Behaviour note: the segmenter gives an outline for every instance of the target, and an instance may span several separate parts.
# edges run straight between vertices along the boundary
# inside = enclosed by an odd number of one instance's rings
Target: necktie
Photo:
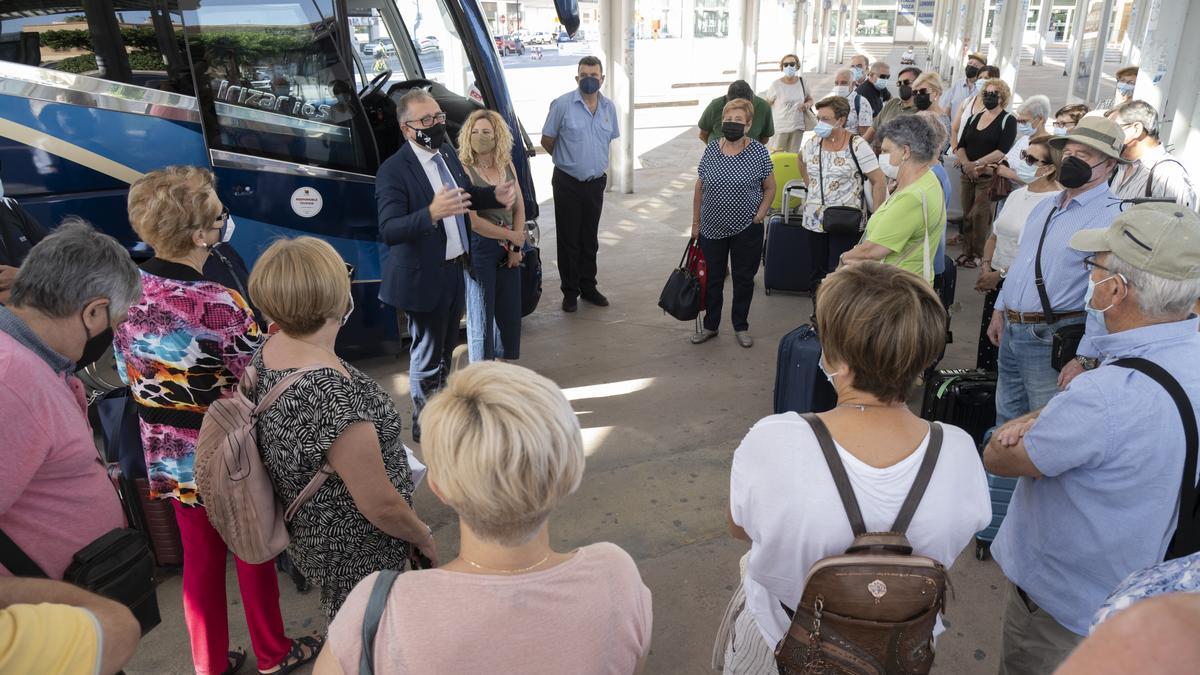
[[[453,177],[441,153],[438,152],[434,154],[434,160],[437,166],[444,186],[449,186],[454,189],[458,187],[457,181]],[[460,247],[464,253],[466,251],[467,243],[465,221],[462,215],[455,215],[454,219],[457,229]]]

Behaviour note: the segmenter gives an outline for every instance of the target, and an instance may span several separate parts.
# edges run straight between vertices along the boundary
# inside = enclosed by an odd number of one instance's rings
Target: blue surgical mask
[[[887,89],[887,80],[883,79],[877,79],[874,83],[875,89],[882,91]]]
[[[817,136],[823,139],[829,136],[834,128],[831,124],[823,121],[819,121],[813,130]]]
[[[1022,183],[1028,184],[1034,182],[1037,178],[1037,172],[1040,166],[1034,165],[1029,165],[1023,161],[1015,162],[1013,169]]]
[[[1064,127],[1055,126],[1053,129],[1053,135],[1058,136],[1066,136],[1070,131]]]
[[[975,92],[978,93],[983,91],[984,85],[984,79],[977,79],[974,84]]]
[[[1026,136],[1030,135],[1034,132],[1034,128],[1032,124],[1023,122],[1018,122],[1017,131],[1019,136]]]
[[[797,67],[789,65],[784,67],[783,72],[785,76],[790,78],[795,76],[797,72]]]
[[[1111,275],[1107,277],[1099,282],[1093,282],[1089,274],[1087,288],[1084,299],[1085,305],[1085,309],[1090,316],[1104,325],[1104,313],[1112,308],[1112,304],[1102,309],[1094,308],[1091,303],[1096,286],[1116,278],[1117,275]]]
[[[828,372],[824,363],[823,356],[823,352],[819,357],[818,362],[818,366],[820,370],[827,379],[831,386],[834,382],[834,377],[835,377],[843,373],[832,373]]]
[[[859,82],[864,79],[865,75],[864,69],[859,66],[855,66],[851,68],[852,76],[855,82]]]
[[[1133,94],[1135,86],[1133,83],[1118,82],[1116,86],[1117,92],[1124,97],[1129,97]]]

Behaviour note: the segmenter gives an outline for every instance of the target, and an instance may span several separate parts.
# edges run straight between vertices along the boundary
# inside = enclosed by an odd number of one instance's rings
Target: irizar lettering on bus
[[[215,99],[232,104],[253,107],[316,121],[325,121],[329,119],[331,108],[330,104],[317,106],[295,97],[270,93],[238,85],[231,85],[227,79],[213,82],[213,86],[217,89]]]

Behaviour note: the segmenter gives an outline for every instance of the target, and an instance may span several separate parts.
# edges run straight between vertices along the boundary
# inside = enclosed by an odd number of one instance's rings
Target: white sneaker
[[[701,329],[700,331],[693,334],[689,340],[694,344],[700,344],[718,335],[718,330]]]
[[[753,339],[747,331],[737,331],[735,334],[736,339],[740,346],[744,348],[749,348],[753,346]]]

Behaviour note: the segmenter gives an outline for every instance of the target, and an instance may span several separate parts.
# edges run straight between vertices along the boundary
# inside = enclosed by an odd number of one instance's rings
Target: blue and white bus
[[[402,144],[395,101],[415,86],[429,89],[447,113],[451,140],[469,113],[484,106],[498,111],[510,124],[517,146],[513,153],[529,219],[537,219],[538,208],[528,166],[531,145],[513,109],[496,49],[478,0],[3,0],[0,4],[0,162],[6,194],[17,198],[44,225],[51,226],[67,215],[80,215],[133,248],[139,245],[126,217],[125,200],[129,184],[148,171],[172,164],[206,166],[217,175],[219,196],[237,224],[232,246],[250,266],[274,237],[312,234],[329,241],[356,270],[354,290],[358,310],[344,334],[344,347],[371,354],[398,338],[395,313],[377,301],[383,247],[378,242],[374,188],[376,168]],[[577,0],[555,0],[561,23],[573,31],[579,24]]]

